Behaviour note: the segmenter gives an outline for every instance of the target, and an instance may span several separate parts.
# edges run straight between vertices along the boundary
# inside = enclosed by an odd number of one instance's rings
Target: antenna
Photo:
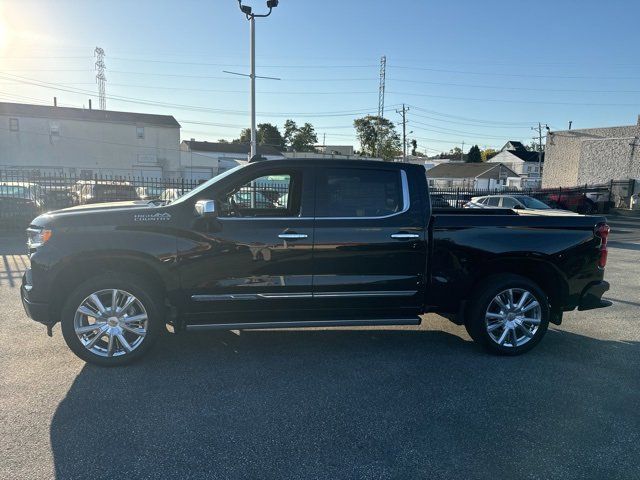
[[[95,47],[94,54],[96,58],[95,66],[96,72],[96,82],[98,83],[99,99],[99,108],[102,110],[106,110],[106,82],[104,57],[105,55],[104,50],[100,47]]]
[[[380,62],[380,71],[379,90],[379,94],[378,117],[384,117],[384,99],[385,87],[386,65],[386,56],[382,55]]]

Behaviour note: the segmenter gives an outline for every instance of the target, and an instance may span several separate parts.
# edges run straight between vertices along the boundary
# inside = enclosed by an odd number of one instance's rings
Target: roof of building
[[[502,150],[510,150],[508,151],[515,150],[526,150],[526,147],[519,141],[509,141],[503,146]]]
[[[450,162],[437,165],[426,171],[427,177],[432,178],[492,178],[498,175],[500,168],[508,170],[509,176],[519,176],[503,164],[499,163],[490,164],[486,163],[474,163]]]
[[[19,117],[37,117],[64,120],[63,119],[86,121],[93,121],[117,123],[124,123],[137,124],[142,123],[159,126],[176,127],[180,128],[180,125],[174,117],[170,115],[161,115],[141,113],[77,108],[50,106],[40,105],[0,102],[0,115],[13,115]]]
[[[507,150],[507,152],[513,155],[526,162],[538,162],[538,152],[526,150]],[[541,161],[544,162],[544,153],[543,151]]]
[[[250,151],[250,145],[247,143],[233,143],[213,142],[189,140],[184,140],[182,143],[187,145],[192,151],[198,151],[222,153],[231,153],[248,155]],[[260,155],[283,156],[282,152],[273,147],[264,145],[258,145],[257,152]]]

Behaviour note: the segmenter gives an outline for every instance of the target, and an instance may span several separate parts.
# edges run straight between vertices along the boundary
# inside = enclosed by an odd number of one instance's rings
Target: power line
[[[245,115],[246,111],[239,110],[217,109],[213,108],[154,101],[145,99],[115,95],[107,95],[106,98],[134,104],[168,107],[177,109],[208,112],[224,113],[232,115]],[[361,110],[341,111],[319,112],[258,112],[263,115],[281,117],[298,116],[314,118],[318,117],[334,117],[358,115],[371,113],[371,109],[363,109]],[[55,90],[84,95],[95,96],[93,92],[85,90],[74,88],[63,87],[58,84],[13,75],[0,73],[0,79],[17,80],[21,83]]]

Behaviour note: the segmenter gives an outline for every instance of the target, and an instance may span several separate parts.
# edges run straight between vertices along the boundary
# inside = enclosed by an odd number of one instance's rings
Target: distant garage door
[[[134,177],[147,178],[154,179],[158,179],[162,178],[162,167],[150,167],[146,166],[142,167],[137,167],[133,166],[133,173]]]
[[[212,168],[202,167],[186,167],[185,170],[185,178],[193,180],[207,180],[213,177],[213,173]]]

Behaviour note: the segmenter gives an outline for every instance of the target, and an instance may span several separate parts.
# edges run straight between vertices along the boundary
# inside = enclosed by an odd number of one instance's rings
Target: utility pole
[[[462,142],[461,156],[460,159],[462,161],[464,161],[464,146],[465,142],[463,140]]]
[[[406,113],[409,109],[409,107],[405,107],[404,103],[401,110],[396,110],[396,113],[398,113],[402,115],[402,129],[403,141],[402,139],[403,145],[403,162],[406,162],[407,151],[406,134],[406,124],[407,122],[406,117]]]
[[[245,15],[250,24],[250,99],[251,121],[250,152],[250,159],[257,155],[257,142],[256,121],[255,98],[255,81],[256,77],[255,72],[255,17],[261,18],[268,17],[271,13],[273,8],[278,7],[279,0],[267,0],[267,6],[270,12],[261,15],[252,13],[252,9],[250,6],[242,5],[242,0],[238,0],[239,8]]]
[[[379,91],[378,117],[384,117],[384,102],[385,88],[386,66],[386,56],[382,56],[380,62],[380,68]]]
[[[542,158],[543,154],[542,139],[542,126],[540,122],[539,122],[537,127],[531,127],[532,130],[537,131],[538,135],[537,137],[538,143],[538,177],[540,180],[540,188],[542,184]],[[549,129],[548,125],[545,124],[545,129]],[[536,140],[535,136],[533,140]]]
[[[95,66],[96,74],[96,82],[98,83],[99,97],[99,108],[102,110],[106,110],[106,77],[104,72],[106,67],[104,61],[105,51],[100,47],[95,47],[94,51],[94,55],[96,58]]]

